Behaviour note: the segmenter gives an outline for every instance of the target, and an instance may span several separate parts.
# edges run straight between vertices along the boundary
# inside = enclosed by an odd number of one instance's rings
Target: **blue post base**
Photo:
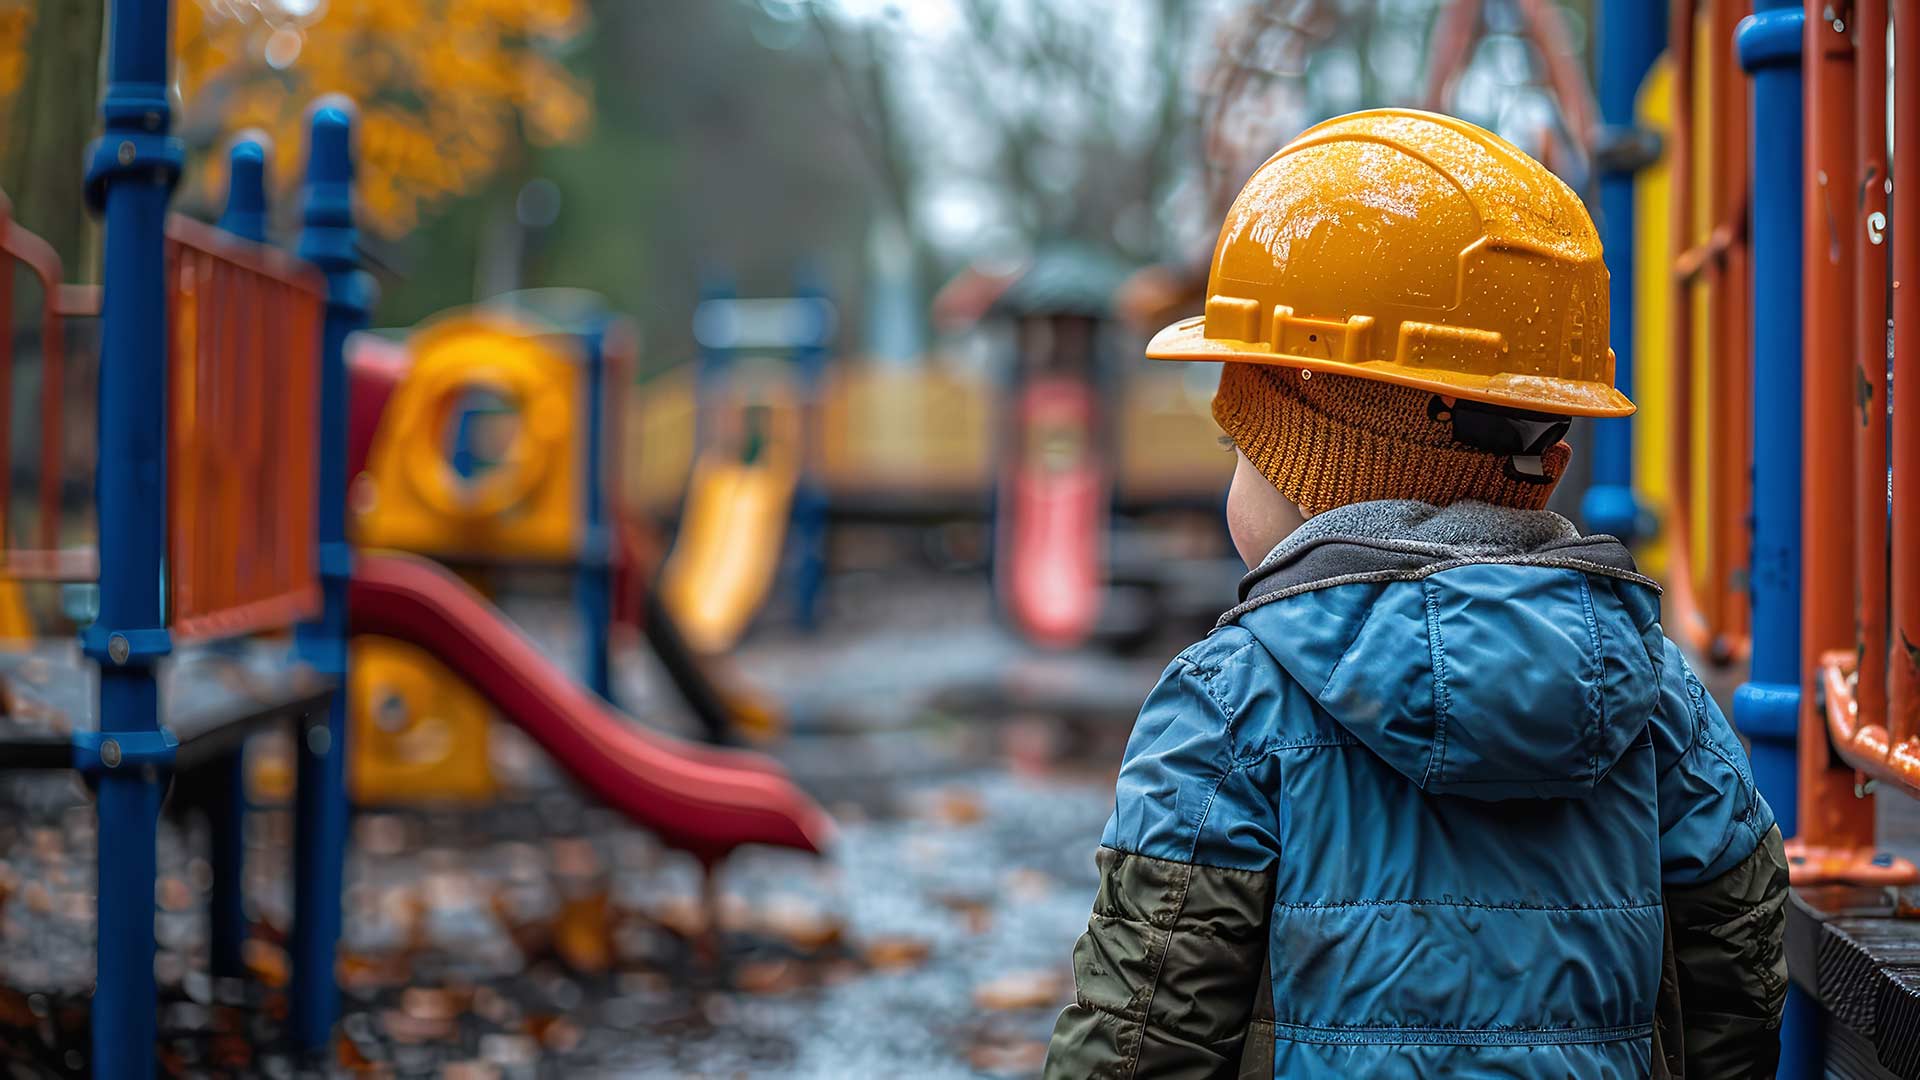
[[[149,654],[124,654],[129,664],[103,663],[100,680],[100,715],[104,730],[75,733],[75,765],[97,783],[98,873],[96,983],[90,1020],[94,1075],[106,1077],[151,1077],[156,1069],[157,997],[154,975],[157,820],[170,775],[175,742],[170,734],[150,726],[158,716],[158,692]]]
[[[163,773],[151,767],[105,773],[98,780],[98,866],[99,878],[97,980],[92,1003],[91,1036],[94,1075],[105,1077],[152,1077],[156,1071],[157,993],[153,972],[156,949],[154,933],[157,823],[166,781]]]
[[[1800,687],[1793,685],[1748,681],[1737,689],[1733,701],[1733,725],[1751,741],[1750,759],[1756,785],[1772,809],[1783,835],[1792,838],[1797,832],[1797,741],[1800,705]]]
[[[344,692],[333,694],[324,722],[305,725],[298,743],[294,883],[294,924],[291,942],[290,1033],[297,1046],[310,1050],[327,1046],[339,1013],[336,970],[349,816],[345,780],[347,711]]]
[[[817,628],[820,616],[819,601],[825,582],[827,562],[827,498],[818,485],[809,480],[803,482],[795,492],[791,523],[793,550],[793,593],[795,622],[803,630],[811,631]]]
[[[210,860],[213,872],[210,905],[211,970],[215,976],[236,977],[243,975],[243,946],[247,928],[243,899],[243,885],[245,852],[246,778],[243,752],[238,748],[216,769],[223,789],[210,795],[206,807],[210,829]]]
[[[1643,510],[1630,487],[1612,484],[1596,484],[1586,490],[1581,503],[1581,518],[1587,532],[1611,535],[1630,543],[1642,533]]]

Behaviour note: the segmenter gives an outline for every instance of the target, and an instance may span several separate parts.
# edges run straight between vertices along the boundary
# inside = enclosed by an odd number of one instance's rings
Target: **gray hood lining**
[[[1218,625],[1226,625],[1254,608],[1304,592],[1358,582],[1416,580],[1459,566],[1490,563],[1556,567],[1634,582],[1659,592],[1659,585],[1640,573],[1624,543],[1603,533],[1583,538],[1570,521],[1550,511],[1529,511],[1476,502],[1461,502],[1442,507],[1411,500],[1387,500],[1346,505],[1314,516],[1281,543],[1240,583],[1238,604],[1223,615]]]

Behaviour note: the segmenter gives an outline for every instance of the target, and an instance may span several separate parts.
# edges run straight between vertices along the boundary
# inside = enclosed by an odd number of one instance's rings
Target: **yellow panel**
[[[1637,174],[1635,188],[1636,263],[1633,280],[1635,317],[1635,399],[1640,409],[1633,421],[1635,464],[1634,484],[1641,502],[1662,517],[1667,512],[1670,494],[1669,473],[1670,451],[1671,275],[1675,252],[1671,233],[1670,172],[1664,153],[1658,162]],[[1672,67],[1665,55],[1655,63],[1641,87],[1636,106],[1638,121],[1645,128],[1665,132],[1671,127]],[[1658,577],[1665,570],[1667,550],[1663,531],[1641,546],[1636,555],[1644,569]]]
[[[1691,511],[1692,581],[1707,581],[1704,562],[1712,529],[1710,517],[1712,483],[1708,468],[1708,448],[1715,433],[1708,428],[1709,367],[1715,341],[1713,337],[1706,275],[1699,275],[1688,292],[1692,305],[1692,443],[1683,450],[1689,455],[1694,483]],[[1708,163],[1718,141],[1718,124],[1710,82],[1711,66],[1702,56],[1694,66],[1693,162]],[[1698,164],[1692,169],[1693,195],[1692,246],[1705,245],[1711,234],[1711,218],[1713,169]],[[1696,18],[1695,41],[1713,41],[1704,9]]]
[[[580,509],[586,431],[584,372],[568,337],[538,333],[497,313],[459,313],[434,320],[408,340],[413,363],[388,405],[351,499],[358,544],[447,557],[497,556],[565,559],[577,555],[583,515]],[[462,478],[448,459],[444,432],[466,395],[477,392],[498,396],[518,419],[499,462],[480,474]]]
[[[822,393],[820,420],[815,426],[814,459],[824,485],[831,491],[856,496],[896,492],[910,495],[984,493],[990,481],[993,387],[984,379],[956,374],[936,364],[909,368],[863,364],[839,366]]]
[[[351,795],[360,804],[451,801],[486,801],[496,790],[490,767],[488,735],[492,712],[485,700],[424,650],[396,639],[360,634],[351,642],[349,704],[351,725],[349,775]]]

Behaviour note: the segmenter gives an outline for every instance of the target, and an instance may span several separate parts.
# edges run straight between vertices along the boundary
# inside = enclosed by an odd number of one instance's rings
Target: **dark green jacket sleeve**
[[[1095,1078],[1206,1078],[1237,1076],[1267,954],[1267,917],[1273,898],[1274,872],[1218,868],[1127,853],[1103,846],[1097,854],[1100,882],[1092,918],[1074,950],[1076,997],[1057,1020],[1044,1075],[1055,1080]]]
[[[1784,908],[1788,887],[1788,868],[1779,831],[1775,827],[1747,858],[1714,880],[1688,887],[1669,887],[1665,893],[1670,961],[1662,986],[1657,1037],[1667,1071],[1678,1080],[1733,1080],[1775,1076],[1779,1051],[1778,1033],[1788,983],[1784,953]]]

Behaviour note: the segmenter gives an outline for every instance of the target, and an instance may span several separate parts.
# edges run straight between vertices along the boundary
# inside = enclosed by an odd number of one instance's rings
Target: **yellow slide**
[[[662,571],[661,598],[689,644],[696,652],[710,654],[728,651],[744,633],[772,589],[779,567],[787,524],[799,473],[790,453],[778,453],[776,440],[756,460],[730,461],[709,450],[696,460],[675,544]]]

